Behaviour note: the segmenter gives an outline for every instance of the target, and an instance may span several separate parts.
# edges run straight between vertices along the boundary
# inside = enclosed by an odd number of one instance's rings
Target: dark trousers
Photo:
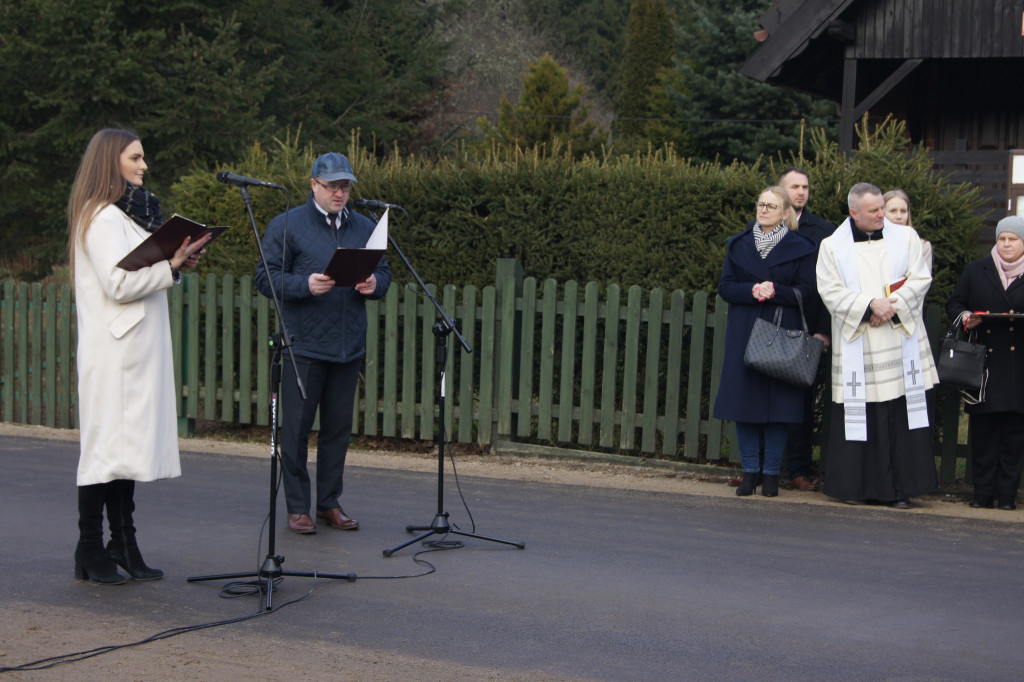
[[[804,406],[804,422],[789,425],[785,459],[786,468],[789,473],[790,480],[800,477],[814,478],[815,474],[813,462],[814,398],[816,386],[805,391]]]
[[[824,404],[828,405],[831,388],[829,373],[831,365],[830,355],[827,351],[822,354],[814,385],[804,391],[803,422],[789,427],[786,449],[785,464],[790,480],[799,477],[815,478],[816,473],[813,461],[813,436],[815,424],[814,408],[816,396],[822,389]]]
[[[1024,414],[1003,412],[971,414],[969,418],[969,427],[971,446],[972,477],[976,497],[992,499],[995,495],[1015,500],[1024,466]]]
[[[344,464],[351,435],[355,395],[362,359],[346,363],[328,362],[296,356],[296,365],[307,395],[305,402],[300,396],[290,362],[287,357],[282,358],[281,409],[282,413],[281,436],[282,474],[288,513],[309,513],[311,502],[310,478],[307,466],[309,435],[319,406],[321,410],[317,450],[316,480],[317,484],[316,510],[323,511],[339,508],[339,498],[342,492]]]

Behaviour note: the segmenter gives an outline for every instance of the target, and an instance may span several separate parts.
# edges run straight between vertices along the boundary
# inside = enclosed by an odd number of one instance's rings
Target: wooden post
[[[840,151],[847,153],[853,151],[854,133],[856,119],[854,111],[856,107],[856,94],[857,60],[848,56],[844,61],[841,109],[841,122]]]
[[[495,381],[495,399],[494,404],[497,408],[493,433],[497,435],[508,436],[514,432],[516,426],[512,411],[512,402],[517,399],[519,363],[515,340],[519,335],[520,326],[515,312],[516,302],[522,295],[523,283],[523,271],[521,262],[517,259],[509,258],[499,258],[496,264],[496,306],[501,315],[496,324],[495,335],[497,350],[494,357]]]

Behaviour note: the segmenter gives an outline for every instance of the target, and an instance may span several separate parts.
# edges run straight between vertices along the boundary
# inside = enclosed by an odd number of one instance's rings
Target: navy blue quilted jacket
[[[338,246],[361,248],[365,246],[375,226],[373,221],[344,207],[340,229],[336,231],[329,227],[323,214],[317,209],[311,192],[306,203],[274,218],[267,227],[263,245],[269,268],[269,276],[260,262],[256,265],[255,284],[263,295],[270,297],[271,282],[282,304],[283,316],[293,343],[293,352],[299,356],[335,362],[348,362],[364,356],[367,325],[364,298],[380,299],[386,294],[391,282],[391,272],[384,258],[375,270],[376,289],[373,295],[364,297],[352,287],[336,287],[322,296],[313,296],[307,287],[310,274],[322,273]]]

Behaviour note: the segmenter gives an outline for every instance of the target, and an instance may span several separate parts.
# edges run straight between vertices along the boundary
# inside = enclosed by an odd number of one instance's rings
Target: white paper
[[[388,221],[389,209],[388,207],[378,222],[366,245],[365,249],[380,250],[386,250],[388,239]]]

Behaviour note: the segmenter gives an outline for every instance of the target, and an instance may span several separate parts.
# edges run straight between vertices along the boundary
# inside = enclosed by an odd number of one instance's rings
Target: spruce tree
[[[671,66],[674,49],[674,42],[672,18],[664,0],[633,0],[626,29],[626,39],[621,68],[617,81],[615,110],[616,120],[612,127],[617,148],[634,145],[645,138],[646,121],[650,118],[652,98],[663,72]]]
[[[672,136],[687,139],[686,152],[698,158],[751,161],[761,156],[787,155],[799,149],[801,119],[813,127],[833,126],[836,115],[835,104],[793,90],[754,81],[740,74],[738,69],[757,46],[753,33],[758,27],[758,18],[772,5],[772,0],[686,0],[680,16],[680,44],[678,64],[669,78],[665,98],[672,103],[660,113],[679,122]]]
[[[622,0],[521,0],[527,16],[531,18],[537,31],[545,36],[556,55],[576,73],[584,73],[592,92],[603,93],[606,98],[612,99],[615,77],[619,69],[625,38],[624,30],[629,14],[629,3]]]
[[[523,91],[515,106],[506,97],[502,98],[496,127],[482,117],[478,121],[488,143],[511,144],[530,148],[541,145],[549,152],[563,151],[570,147],[576,156],[595,151],[605,137],[597,132],[597,124],[587,119],[589,108],[584,99],[587,89],[582,83],[572,87],[565,69],[548,53],[530,65],[523,77]]]
[[[130,127],[142,137],[150,169],[145,183],[167,203],[166,189],[191,167],[233,162],[252,141],[268,142],[298,128],[321,150],[345,148],[353,129],[363,129],[362,138],[383,153],[393,145],[406,149],[438,95],[445,48],[432,32],[449,10],[452,0],[368,0],[358,3],[323,0],[250,0],[242,11],[234,0],[165,0],[156,4],[123,0],[24,0],[0,3],[0,217],[0,251],[10,252],[13,238],[47,262],[65,254],[65,207],[76,164],[89,138],[101,127]]]

